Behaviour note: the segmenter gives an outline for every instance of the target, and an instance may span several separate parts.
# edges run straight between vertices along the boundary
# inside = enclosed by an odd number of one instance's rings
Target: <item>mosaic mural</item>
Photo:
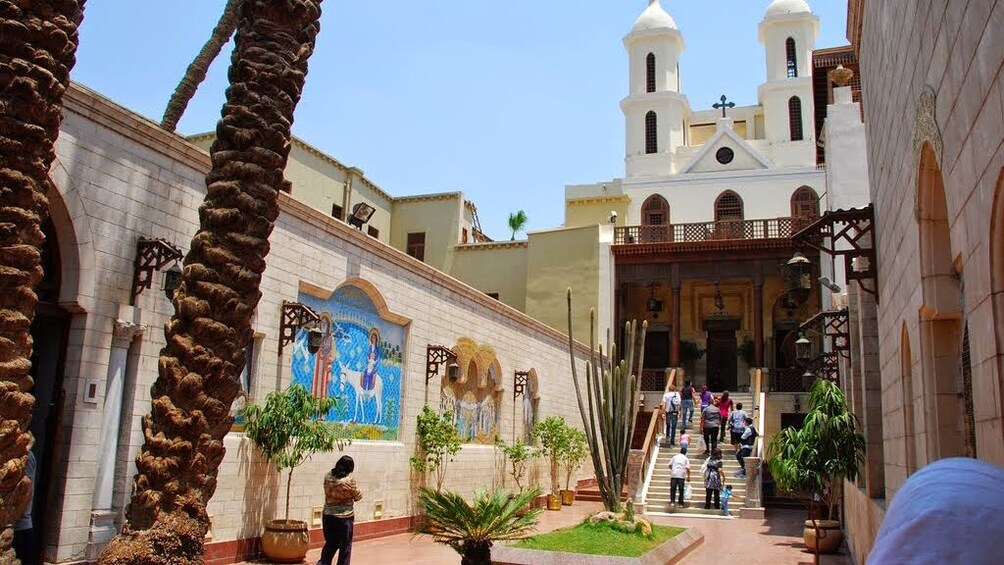
[[[307,329],[299,329],[294,343],[292,357],[292,382],[303,385],[315,395],[341,398],[340,402],[327,414],[327,420],[343,426],[345,436],[357,439],[398,440],[405,328],[381,318],[374,304],[365,292],[354,286],[343,286],[335,291],[327,301],[301,292],[297,300],[313,309],[321,318],[320,328],[324,335],[320,349],[312,355],[307,349]]]
[[[503,384],[500,367],[494,351],[490,346],[477,344],[468,338],[460,338],[453,348],[460,370],[455,382],[443,377],[441,389],[441,412],[453,415],[454,423],[463,441],[470,443],[494,444],[496,437],[499,433],[501,392]]]

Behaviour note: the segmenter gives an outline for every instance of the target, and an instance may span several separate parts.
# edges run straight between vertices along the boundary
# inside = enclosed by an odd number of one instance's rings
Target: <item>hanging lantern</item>
[[[183,271],[176,261],[164,274],[163,290],[168,299],[173,301],[174,295],[181,283]]]
[[[795,341],[796,359],[800,364],[806,364],[811,359],[812,353],[812,342],[805,337],[804,334],[800,334],[799,339]]]
[[[324,336],[324,332],[315,325],[308,330],[307,331],[307,349],[309,353],[314,354],[320,349]]]
[[[789,302],[796,305],[803,303],[808,297],[812,288],[812,278],[813,266],[809,259],[804,256],[801,252],[796,252],[785,264],[783,270],[783,276],[787,289]]]

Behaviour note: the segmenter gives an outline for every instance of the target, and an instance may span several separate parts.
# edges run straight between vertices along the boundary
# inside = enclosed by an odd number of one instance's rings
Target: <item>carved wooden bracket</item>
[[[847,281],[857,281],[862,290],[872,294],[877,304],[879,298],[875,244],[874,217],[873,204],[862,208],[830,211],[826,212],[817,220],[794,234],[791,240],[797,245],[805,245],[835,257],[840,256],[844,257],[845,277]],[[865,285],[865,280],[872,280],[872,289]]]
[[[320,317],[309,307],[299,302],[283,301],[281,312],[279,344],[278,352],[281,357],[285,345],[294,341],[297,329],[311,322],[320,322]]]
[[[184,258],[181,250],[173,244],[164,239],[140,238],[137,244],[137,252],[134,264],[134,274],[130,301],[130,305],[135,305],[136,298],[145,289],[152,288],[153,273],[160,270],[169,263]]]

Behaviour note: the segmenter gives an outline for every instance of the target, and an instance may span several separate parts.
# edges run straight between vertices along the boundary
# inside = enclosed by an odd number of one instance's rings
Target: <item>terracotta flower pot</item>
[[[562,504],[566,506],[570,506],[573,504],[575,497],[575,490],[570,490],[562,489],[560,492]]]
[[[562,505],[561,498],[559,494],[547,494],[546,504],[548,511],[560,511]]]
[[[820,553],[827,554],[836,552],[840,547],[842,540],[842,533],[839,521],[829,520],[806,520],[804,523],[803,538],[807,548],[812,553]],[[819,532],[817,539],[817,527]]]
[[[299,563],[303,561],[309,549],[310,544],[307,526],[305,522],[294,520],[273,520],[266,523],[261,539],[262,551],[269,560],[279,563]]]

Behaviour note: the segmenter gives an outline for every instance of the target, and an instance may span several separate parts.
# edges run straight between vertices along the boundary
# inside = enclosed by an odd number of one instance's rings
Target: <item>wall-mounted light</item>
[[[452,382],[456,382],[459,378],[459,365],[455,362],[457,358],[456,354],[450,349],[444,346],[429,344],[427,347],[427,358],[426,385],[428,385],[429,381],[438,375],[440,365],[446,363],[446,377]]]
[[[800,252],[796,252],[785,264],[782,269],[782,273],[786,284],[788,300],[793,304],[798,305],[805,301],[808,297],[812,287],[812,264],[808,258]]]
[[[799,337],[795,342],[796,356],[797,362],[804,365],[811,359],[812,353],[812,342],[806,338],[804,334],[800,332]]]
[[[173,244],[164,239],[140,238],[137,243],[137,252],[134,261],[134,274],[130,300],[130,305],[135,305],[136,298],[144,289],[152,288],[153,273],[160,270],[172,261],[176,262],[184,257],[181,250]],[[168,298],[173,298],[173,292],[180,283],[180,274],[177,281]],[[167,280],[164,289],[167,294]]]
[[[296,331],[302,327],[310,325],[307,338],[307,348],[310,353],[315,353],[319,350],[323,334],[317,326],[321,318],[309,307],[299,302],[283,301],[281,309],[279,345],[278,349],[280,356],[285,345],[294,341]]]
[[[173,301],[174,295],[181,283],[183,272],[177,261],[165,273],[162,289],[169,300]]]
[[[659,283],[652,283],[647,286],[649,286],[651,293],[646,305],[647,311],[652,314],[653,319],[657,319],[659,314],[663,309],[663,302],[655,297],[655,288]]]
[[[374,207],[362,202],[353,205],[351,214],[348,219],[348,223],[361,231],[363,225],[368,223],[375,211]]]

